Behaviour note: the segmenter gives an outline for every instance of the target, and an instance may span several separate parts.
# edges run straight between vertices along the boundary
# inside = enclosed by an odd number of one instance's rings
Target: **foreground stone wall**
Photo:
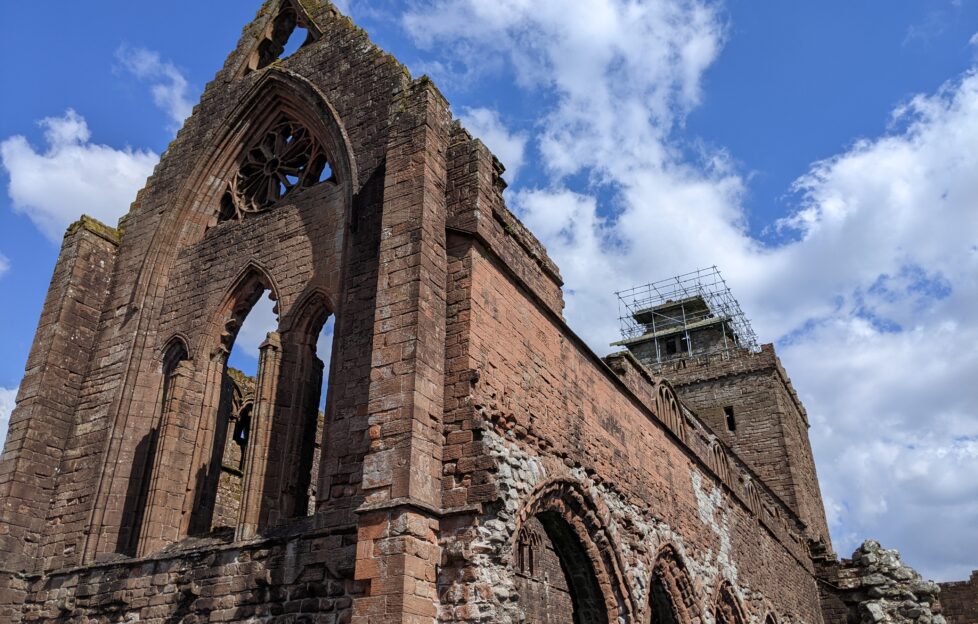
[[[882,548],[878,542],[868,540],[854,551],[850,559],[826,562],[822,575],[824,620],[827,624],[859,623],[864,624],[893,623],[944,624],[939,598],[941,590],[937,584],[923,579],[916,571],[902,563],[898,551]]]
[[[206,540],[191,541],[151,557],[90,566],[56,573],[30,580],[30,598],[24,608],[23,621],[32,623],[137,621],[142,622],[191,622],[312,621],[324,624],[344,624],[351,621],[353,599],[359,591],[350,580],[355,554],[355,536],[316,531],[312,526],[292,526],[291,531],[303,530],[301,535],[265,539],[243,544],[228,545]]]

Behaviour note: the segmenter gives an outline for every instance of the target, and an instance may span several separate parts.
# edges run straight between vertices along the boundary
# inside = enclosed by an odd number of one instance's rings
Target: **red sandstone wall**
[[[23,610],[23,622],[42,624],[70,621],[121,621],[182,622],[186,621],[237,622],[282,618],[276,621],[349,622],[357,589],[351,580],[355,546],[348,535],[316,531],[307,523],[305,535],[231,546],[202,542],[146,559],[135,559],[56,573],[32,580],[29,599]]]
[[[481,244],[451,244],[456,283],[471,297],[468,309],[458,311],[466,320],[459,347],[449,346],[450,353],[459,353],[454,370],[470,370],[469,381],[475,415],[486,420],[487,431],[465,431],[465,419],[458,421],[463,428],[447,434],[446,471],[453,478],[444,487],[452,505],[473,504],[513,495],[525,504],[525,495],[512,492],[503,477],[512,473],[509,460],[519,466],[530,462],[536,467],[513,477],[526,492],[551,479],[577,480],[600,497],[607,513],[631,529],[616,534],[629,569],[651,569],[650,557],[666,542],[679,543],[691,565],[698,567],[698,599],[705,605],[723,578],[733,580],[744,594],[756,596],[750,610],[759,616],[767,599],[781,616],[791,615],[814,623],[820,619],[816,588],[806,550],[790,540],[785,544],[765,529],[739,499],[731,496],[696,455],[683,449],[643,405],[615,382],[610,373],[557,319],[535,304],[493,256]],[[645,612],[641,599],[634,607]]]
[[[83,375],[90,367],[89,356],[116,255],[118,232],[83,217],[66,235],[45,303],[11,420],[0,467],[0,620],[15,621],[16,606],[23,597],[24,584],[21,574],[33,571],[38,554],[37,545],[46,529],[45,522],[64,451],[68,445]]]
[[[978,623],[978,571],[974,571],[968,581],[941,583],[939,599],[941,604],[943,614],[950,624],[973,624]]]

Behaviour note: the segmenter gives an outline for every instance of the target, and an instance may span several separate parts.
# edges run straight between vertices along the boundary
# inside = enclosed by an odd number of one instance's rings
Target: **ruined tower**
[[[704,420],[722,441],[743,458],[768,486],[804,520],[810,538],[831,545],[808,432],[807,414],[771,344],[759,346],[749,321],[715,266],[621,292],[623,340],[615,344],[627,347],[643,364],[669,380],[684,402]]]
[[[452,114],[444,97],[427,77],[415,78],[326,0],[267,0],[116,229],[84,218],[68,229],[43,310],[0,465],[0,620],[7,622],[491,622],[736,624],[823,621],[812,537],[826,536],[802,410],[771,350],[700,356],[689,340],[673,344],[688,355],[650,368],[626,351],[602,360],[564,322],[560,269],[504,203],[504,167]],[[262,341],[257,378],[248,381],[228,368],[244,320],[263,296],[274,298],[277,328]],[[721,318],[704,324],[702,332],[733,340],[738,329]],[[335,326],[328,368],[316,340],[330,317]],[[733,407],[736,431],[725,431],[725,406]],[[285,56],[286,41],[301,34],[299,51]],[[324,385],[330,390],[321,419],[318,407]]]

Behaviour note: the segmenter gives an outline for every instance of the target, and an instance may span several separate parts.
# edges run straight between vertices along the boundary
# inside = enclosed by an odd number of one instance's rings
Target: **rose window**
[[[262,212],[293,192],[332,179],[332,172],[322,146],[304,126],[289,120],[282,120],[267,131],[255,145],[244,154],[237,174],[232,178],[229,190],[221,209],[221,219],[242,218],[245,214]]]

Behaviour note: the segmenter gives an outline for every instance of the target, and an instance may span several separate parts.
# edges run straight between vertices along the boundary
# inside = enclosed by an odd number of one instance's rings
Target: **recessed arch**
[[[724,580],[717,590],[712,607],[714,618],[716,624],[747,624],[747,617],[739,599],[737,597],[732,586],[729,581]]]
[[[317,335],[321,332],[328,318],[335,313],[335,306],[331,297],[326,291],[320,288],[313,288],[304,293],[291,307],[288,313],[280,321],[280,331],[283,335],[292,333],[296,334]]]
[[[709,448],[711,466],[721,481],[729,486],[730,484],[731,474],[729,460],[726,453],[718,440],[713,439]]]
[[[657,385],[656,398],[656,410],[660,420],[682,440],[686,440],[686,435],[685,420],[682,413],[681,403],[674,389],[664,380],[660,380]]]
[[[665,544],[659,551],[654,562],[649,585],[649,606],[645,622],[652,624],[693,624],[697,610],[697,598],[694,586],[685,564],[678,550],[671,544]]]
[[[172,335],[157,351],[157,358],[165,372],[169,363],[175,361],[190,360],[194,359],[190,347],[191,341],[182,333],[179,332]]]
[[[270,67],[241,83],[239,103],[223,122],[214,123],[206,116],[196,115],[188,121],[187,130],[207,139],[182,156],[194,158],[193,168],[178,189],[167,195],[164,204],[134,208],[137,215],[150,210],[154,228],[126,308],[127,319],[133,321],[132,352],[147,354],[126,364],[120,402],[112,408],[110,438],[103,462],[105,470],[96,490],[88,523],[94,528],[86,538],[82,560],[91,561],[98,553],[120,548],[121,532],[129,530],[107,512],[119,491],[138,470],[134,462],[123,460],[134,429],[142,436],[151,425],[125,417],[139,401],[137,389],[151,382],[144,375],[157,375],[159,368],[146,372],[146,357],[156,358],[152,336],[174,318],[171,294],[183,288],[196,288],[194,269],[185,262],[206,252],[211,241],[233,242],[235,224],[229,224],[221,237],[207,238],[208,228],[214,219],[229,177],[255,128],[283,110],[302,117],[328,150],[336,184],[314,187],[297,194],[292,204],[312,232],[319,223],[319,207],[335,235],[335,253],[344,253],[353,217],[351,213],[358,175],[349,139],[337,112],[322,93],[306,79],[277,67]],[[221,385],[218,362],[222,344],[236,333],[224,326],[226,309],[211,303],[192,327],[182,326],[188,333],[188,351],[196,356],[181,416],[191,419],[202,443],[212,436],[207,419],[220,400],[214,394]],[[156,513],[156,507],[185,498],[183,485],[167,484],[173,491],[168,500],[164,492],[147,503],[147,517],[179,518],[179,524],[158,523],[140,539],[139,552],[146,554],[187,535],[186,520],[194,501],[180,509],[168,509],[166,514]],[[168,454],[180,466],[165,466],[162,472],[182,479],[185,470],[200,470],[196,450],[191,458]],[[278,298],[279,287],[269,279],[267,283]],[[165,161],[156,175],[170,174]],[[259,218],[244,227],[264,226]],[[143,413],[158,407],[145,402]],[[189,480],[186,487],[192,492],[196,486]],[[194,443],[184,434],[188,447]],[[110,534],[111,544],[101,536]]]
[[[525,528],[541,527],[551,543],[566,576],[566,581],[574,602],[574,624],[614,622],[621,618],[631,622],[637,610],[628,585],[624,580],[624,566],[614,540],[604,523],[596,505],[575,481],[559,479],[542,484],[528,500],[518,515],[516,529],[510,539],[510,562],[514,569],[519,565],[520,535],[525,535]]]

